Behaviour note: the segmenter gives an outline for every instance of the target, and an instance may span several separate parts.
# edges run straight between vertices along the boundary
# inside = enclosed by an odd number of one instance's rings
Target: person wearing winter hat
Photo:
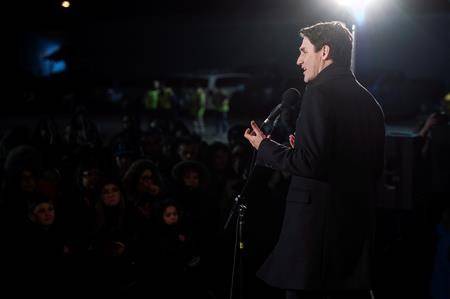
[[[55,224],[56,213],[52,202],[48,198],[41,195],[37,195],[28,201],[28,221],[24,228],[23,232],[17,237],[18,253],[22,254],[24,258],[38,258],[49,257],[49,258],[61,256],[64,254],[64,244],[62,236]]]
[[[149,160],[142,159],[134,162],[130,167],[124,176],[123,182],[128,200],[135,204],[139,202],[142,197],[150,196],[156,200],[164,196],[164,184],[161,176],[159,170],[156,165]]]
[[[95,208],[96,215],[94,228],[92,234],[92,243],[93,248],[97,254],[111,256],[119,256],[123,255],[128,246],[131,236],[131,215],[130,210],[125,200],[119,180],[112,178],[106,178],[100,186],[100,198],[97,202]]]
[[[55,210],[52,202],[46,197],[41,196],[36,199],[28,201],[28,216],[30,220],[34,223],[43,227],[47,229],[54,223],[55,217]]]
[[[203,189],[207,187],[208,181],[208,171],[206,167],[203,163],[196,161],[189,160],[185,161],[182,161],[178,163],[173,167],[172,172],[172,176],[175,180],[175,181],[188,189],[196,189],[198,188]]]

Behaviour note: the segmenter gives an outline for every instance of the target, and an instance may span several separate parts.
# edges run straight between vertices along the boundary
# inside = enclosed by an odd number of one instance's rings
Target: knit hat
[[[44,203],[53,204],[51,200],[47,197],[42,195],[38,195],[34,196],[27,201],[28,209],[28,214],[31,215],[33,214],[35,209],[41,204]]]

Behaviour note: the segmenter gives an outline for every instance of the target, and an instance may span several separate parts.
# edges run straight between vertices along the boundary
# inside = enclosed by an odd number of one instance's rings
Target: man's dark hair
[[[351,33],[343,22],[336,21],[324,22],[318,23],[312,26],[303,28],[300,30],[300,34],[303,38],[307,37],[314,46],[317,53],[324,45],[328,45],[330,48],[330,56],[333,62],[341,66],[350,67],[351,62],[352,42],[353,38]]]

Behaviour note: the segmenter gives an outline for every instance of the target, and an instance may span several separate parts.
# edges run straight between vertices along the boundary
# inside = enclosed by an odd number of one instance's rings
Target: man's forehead
[[[303,37],[303,39],[301,45],[299,47],[300,49],[305,48],[312,46],[312,44],[307,37]]]

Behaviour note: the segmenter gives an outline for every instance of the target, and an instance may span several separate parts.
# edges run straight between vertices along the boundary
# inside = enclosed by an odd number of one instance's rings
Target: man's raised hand
[[[270,138],[264,134],[258,126],[255,121],[251,120],[251,125],[252,129],[248,128],[245,131],[244,136],[250,143],[257,151],[263,139]]]

